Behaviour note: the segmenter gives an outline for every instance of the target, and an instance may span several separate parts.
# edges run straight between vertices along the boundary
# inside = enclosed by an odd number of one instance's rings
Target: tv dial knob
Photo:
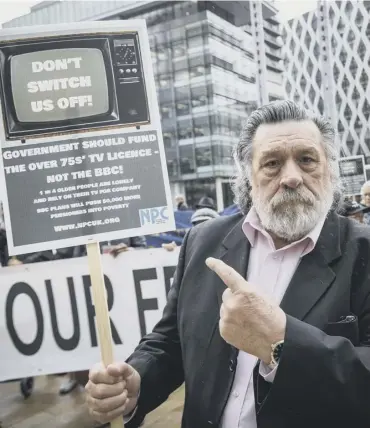
[[[137,69],[135,68],[133,68],[132,71],[133,73],[137,73]]]
[[[119,69],[119,73],[122,74],[124,74],[124,70],[123,69]]]
[[[128,73],[131,73],[131,69],[126,69],[127,74]]]

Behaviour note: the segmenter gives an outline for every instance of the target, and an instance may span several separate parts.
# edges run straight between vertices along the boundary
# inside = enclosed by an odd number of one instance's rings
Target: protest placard
[[[4,59],[1,63],[1,108],[0,133],[5,215],[10,255],[85,244],[93,240],[98,241],[165,232],[175,228],[155,86],[145,21],[72,23],[62,26],[3,30],[0,51]]]
[[[113,362],[110,327],[98,242],[102,241],[169,231],[175,228],[172,206],[148,36],[144,20],[81,22],[56,26],[40,26],[0,30],[0,99],[1,185],[4,191],[4,209],[10,255],[87,244],[98,332],[104,365]],[[122,421],[118,419],[111,424],[112,428],[122,426]]]
[[[343,190],[343,194],[346,196],[353,196],[361,194],[361,186],[365,183],[366,179],[366,174],[364,156],[360,155],[358,156],[354,156],[346,157],[339,159],[339,166],[340,174]]]
[[[88,264],[86,257],[66,260],[5,268],[1,270],[2,280],[0,299],[0,336],[1,350],[0,381],[32,376],[87,370],[99,360],[98,341]],[[172,281],[178,257],[178,251],[168,252],[162,249],[144,250],[125,252],[116,258],[109,255],[102,256],[115,357],[117,361],[124,361],[134,350],[142,336],[150,332],[161,316]]]
[[[3,162],[9,203],[10,221],[14,247],[20,251],[25,247],[38,251],[53,246],[62,247],[82,244],[86,243],[86,236],[93,236],[107,240],[128,236],[156,233],[167,230],[170,214],[167,203],[159,147],[158,131],[136,131],[107,137],[55,141],[45,145],[28,144],[10,149],[3,149]]]

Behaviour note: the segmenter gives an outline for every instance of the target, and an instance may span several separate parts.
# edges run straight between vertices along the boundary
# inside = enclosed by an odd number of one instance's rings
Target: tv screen
[[[24,40],[0,41],[0,96],[7,140],[20,139],[24,141],[42,136],[113,127],[139,126],[150,122],[150,117],[140,45],[137,31],[123,33],[64,35]]]
[[[10,69],[12,93],[16,117],[19,122],[34,123],[50,122],[83,118],[104,114],[109,111],[109,91],[105,64],[102,51],[95,48],[61,48],[63,49],[43,50],[25,53],[12,56],[10,62]]]

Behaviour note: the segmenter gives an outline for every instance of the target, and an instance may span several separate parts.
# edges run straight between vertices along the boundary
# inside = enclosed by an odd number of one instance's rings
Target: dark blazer
[[[370,228],[331,212],[325,223],[315,249],[303,258],[293,277],[281,304],[288,316],[284,350],[273,385],[269,384],[258,375],[258,366],[254,372],[257,419],[258,428],[368,428],[370,423]],[[220,337],[218,325],[221,297],[225,287],[221,280],[205,266],[205,259],[210,256],[220,258],[246,277],[250,246],[242,231],[243,215],[239,214],[206,222],[190,231],[184,240],[175,277],[162,318],[151,333],[144,338],[128,361],[143,377],[137,414],[126,428],[137,427],[144,415],[158,406],[185,380],[186,394],[182,428],[218,427],[233,383],[238,351]],[[353,316],[345,322],[341,322],[345,316]]]

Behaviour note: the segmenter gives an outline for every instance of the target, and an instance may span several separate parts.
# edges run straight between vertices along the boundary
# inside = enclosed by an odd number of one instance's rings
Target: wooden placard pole
[[[107,297],[104,280],[99,242],[95,241],[92,241],[87,244],[87,251],[89,270],[91,279],[93,300],[95,312],[100,348],[103,364],[106,366],[114,362],[112,337],[111,332],[111,328],[108,308]],[[110,424],[111,428],[124,428],[123,419],[122,417],[113,420]]]

